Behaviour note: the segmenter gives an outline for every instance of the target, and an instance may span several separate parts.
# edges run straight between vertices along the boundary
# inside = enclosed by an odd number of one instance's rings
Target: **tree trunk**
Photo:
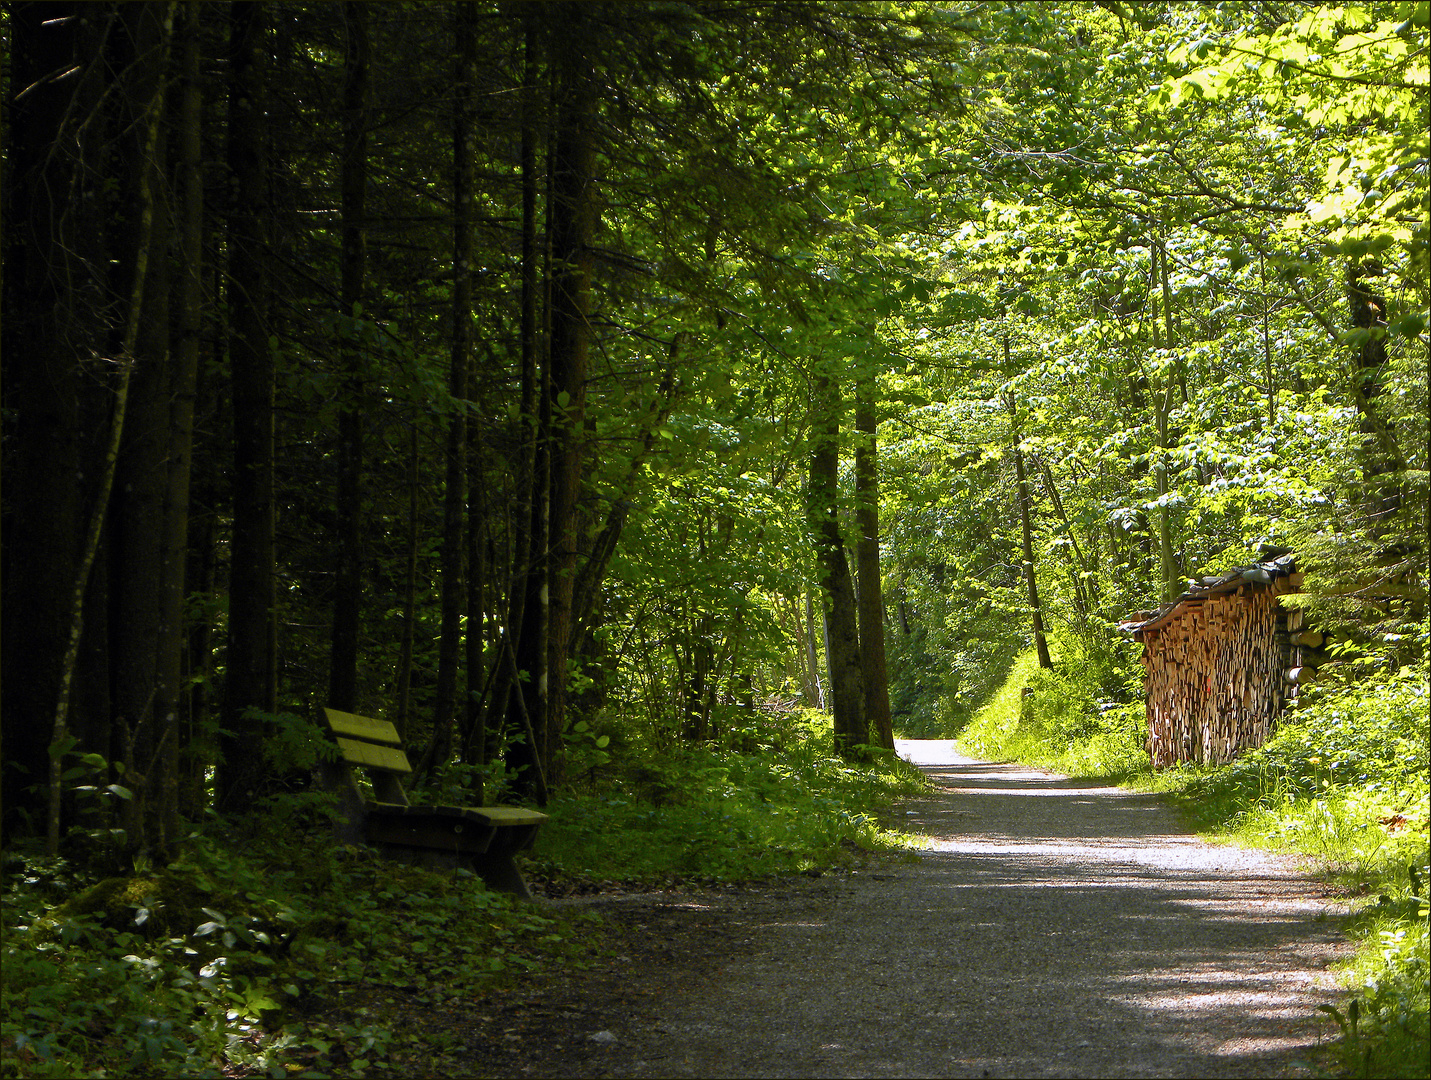
[[[414,642],[416,630],[416,603],[419,537],[418,522],[420,478],[419,433],[417,421],[414,417],[410,433],[407,482],[408,486],[407,524],[405,540],[405,569],[403,589],[403,618],[399,649],[396,715],[393,722],[400,738],[405,738],[411,710],[411,690]]]
[[[185,735],[181,721],[185,662],[188,645],[184,617],[187,583],[189,515],[195,409],[203,316],[203,229],[201,5],[189,2],[182,6],[178,89],[175,106],[178,203],[175,218],[178,226],[172,380],[169,416],[169,455],[160,595],[161,644],[157,680],[161,690],[155,705],[162,745],[150,784],[158,784],[154,805],[160,847],[167,848],[180,829],[180,755]]]
[[[328,698],[330,706],[347,712],[358,712],[358,662],[361,619],[363,523],[362,513],[363,425],[367,394],[362,353],[356,341],[356,327],[349,327],[343,338],[341,357],[343,388],[338,420],[334,590]],[[361,316],[366,274],[366,213],[369,44],[366,3],[347,0],[344,5],[344,74],[342,115],[340,301],[344,319]]]
[[[106,234],[108,199],[99,162],[110,137],[102,104],[109,89],[108,70],[100,55],[115,14],[107,4],[35,3],[8,6],[6,146],[4,257],[4,319],[0,321],[4,359],[5,451],[3,647],[4,827],[8,836],[28,818],[37,825],[45,821],[51,728],[39,719],[53,717],[60,694],[87,505],[98,472],[91,444],[113,402],[108,390],[108,338]]]
[[[1086,625],[1087,619],[1094,614],[1098,598],[1096,552],[1094,562],[1086,558],[1077,538],[1076,531],[1064,508],[1051,468],[1046,460],[1040,460],[1045,489],[1064,528],[1068,535],[1074,558],[1072,567],[1074,600],[1081,620]]]
[[[1030,513],[1029,480],[1023,466],[1023,436],[1019,429],[1019,414],[1013,402],[1013,391],[1008,392],[1005,400],[1009,413],[1009,427],[1010,439],[1013,443],[1013,474],[1019,490],[1019,533],[1023,546],[1023,580],[1029,601],[1029,614],[1033,624],[1033,647],[1039,656],[1039,667],[1053,671],[1053,660],[1049,653],[1049,640],[1043,631],[1043,607],[1039,603],[1039,580],[1033,555],[1033,519]],[[1006,359],[1009,342],[1006,337],[1004,345]]]
[[[815,619],[812,589],[806,587],[803,591],[804,622],[801,636],[809,682],[806,689],[807,699],[813,707],[823,711],[827,708],[825,687],[820,678],[819,647],[815,634]]]
[[[134,223],[126,238],[133,265],[124,329],[118,347],[119,379],[115,391],[99,484],[90,515],[72,591],[68,642],[63,660],[51,742],[47,853],[54,854],[58,847],[61,809],[62,753],[70,746],[69,713],[72,683],[82,637],[87,586],[98,552],[125,436],[131,382],[144,329],[143,311],[154,231],[155,160],[159,141],[164,67],[172,22],[172,8],[167,4],[157,12],[158,23],[145,21],[144,34],[154,33],[152,44],[158,51],[148,58],[149,70],[129,72],[134,85],[131,101],[137,139],[128,149],[136,173]],[[148,669],[152,689],[154,635],[150,635],[143,669]],[[136,815],[127,822],[132,832],[142,819]],[[146,564],[157,573],[158,554]]]
[[[824,600],[827,657],[830,683],[835,745],[838,752],[849,758],[857,755],[857,747],[869,741],[864,705],[863,677],[854,590],[840,528],[837,507],[839,444],[840,390],[827,371],[816,375],[813,397],[812,447],[809,462],[809,509]]]
[[[1022,449],[1022,436],[1013,391],[1008,389],[1005,400],[1010,422],[1010,436],[1015,466],[1023,562],[1022,566],[1031,618],[1033,636],[1040,667],[1051,670],[1053,666],[1047,643],[1037,585],[1036,566],[1032,541],[1031,502]],[[1005,333],[1002,340],[1005,372],[1012,372],[1009,336]]]
[[[462,761],[479,764],[485,761],[486,736],[484,726],[485,665],[487,616],[488,538],[487,508],[481,451],[483,440],[479,420],[475,416],[470,422],[467,455],[466,557],[467,577],[465,652],[464,659],[465,689],[460,711],[461,740],[457,748]],[[480,806],[482,794],[480,787],[473,792]]]
[[[186,692],[181,700],[181,754],[179,779],[179,813],[190,819],[197,819],[209,808],[206,773],[213,760],[213,747],[210,741],[213,703],[214,639],[213,602],[217,592],[217,560],[213,511],[190,515],[186,564],[186,586],[205,598],[204,613],[186,628],[183,670]]]
[[[231,734],[221,737],[218,781],[220,809],[235,810],[251,805],[268,772],[262,751],[264,727],[248,710],[275,711],[274,627],[275,571],[273,476],[274,375],[268,328],[268,215],[265,116],[268,13],[265,4],[251,0],[236,0],[231,6],[228,164],[236,186],[229,221],[229,304],[234,456],[227,660],[221,726]]]
[[[125,203],[133,207],[122,228],[128,250],[146,246],[143,283],[127,278],[121,288],[142,299],[128,385],[128,404],[105,543],[109,569],[109,644],[112,722],[125,770],[123,783],[134,795],[120,807],[126,848],[137,852],[159,838],[154,815],[160,804],[159,754],[168,742],[177,705],[182,597],[182,548],[174,560],[169,558],[168,502],[175,448],[171,446],[174,365],[170,356],[171,222],[173,218],[164,166],[167,150],[164,126],[160,123],[173,4],[121,7],[126,32],[115,37],[128,45],[122,60],[126,127],[123,152],[130,166]],[[177,564],[178,586],[170,584],[168,569]],[[151,124],[160,126],[153,139],[147,135]],[[172,610],[166,611],[166,588]]]
[[[467,422],[466,411],[467,386],[473,339],[473,253],[471,212],[474,178],[470,130],[476,75],[476,8],[465,3],[456,7],[458,56],[453,111],[453,319],[449,389],[453,404],[445,450],[446,471],[443,536],[441,546],[441,624],[432,736],[418,769],[421,773],[446,761],[451,754],[461,651],[462,617],[465,601],[463,576]]]
[[[1172,535],[1171,508],[1166,500],[1169,493],[1168,453],[1171,448],[1169,422],[1173,407],[1173,379],[1165,373],[1155,381],[1153,400],[1157,438],[1157,462],[1155,471],[1158,499],[1157,536],[1162,585],[1163,602],[1174,600],[1183,590]],[[1166,250],[1161,243],[1154,246],[1154,273],[1158,272],[1158,257],[1161,253],[1160,281],[1166,348],[1173,349],[1174,327]],[[1154,345],[1158,344],[1155,332]]]
[[[1040,667],[1050,671],[1053,667],[1046,637],[1037,585],[1036,565],[1032,542],[1031,501],[1014,402],[1010,392],[1007,402],[1011,425],[1018,498],[1024,575],[1035,646]]]
[[[505,762],[514,775],[514,792],[520,796],[543,801],[546,784],[538,727],[544,724],[547,712],[549,609],[550,459],[551,399],[549,381],[544,370],[539,389],[537,435],[531,482],[529,549],[526,568],[519,581],[524,591],[521,622],[514,647],[509,647],[509,676],[513,685],[507,708],[506,727],[510,735]]]
[[[616,496],[603,526],[593,542],[576,580],[573,604],[573,630],[570,646],[571,656],[580,657],[595,619],[600,587],[625,525],[631,504],[630,497],[637,485],[642,467],[653,451],[661,426],[668,418],[675,401],[675,374],[682,359],[687,335],[683,332],[675,335],[668,349],[666,366],[652,407],[639,422],[640,444],[627,469],[625,480],[616,490]]]
[[[539,358],[540,260],[537,215],[539,178],[537,156],[539,97],[540,89],[537,61],[537,19],[542,10],[529,3],[522,8],[524,43],[523,87],[520,101],[522,221],[519,432],[521,451],[514,483],[517,498],[511,517],[510,572],[506,581],[507,614],[494,663],[493,686],[484,735],[490,745],[482,752],[485,759],[508,717],[518,719],[510,695],[524,691],[512,683],[511,668],[504,654],[515,647],[521,633],[530,576],[546,563],[533,549],[532,534],[537,497],[536,468],[540,430],[537,397],[540,386]],[[522,725],[513,723],[512,730],[520,730]]]
[[[589,316],[594,234],[598,222],[595,185],[595,80],[589,57],[589,13],[583,3],[558,4],[563,25],[558,37],[559,100],[558,131],[553,165],[552,242],[553,275],[550,389],[553,422],[550,467],[550,546],[547,716],[536,732],[544,771],[549,784],[559,777],[575,578],[580,546],[577,507],[581,479],[588,357],[591,334]]]
[[[1265,252],[1259,248],[1259,266],[1261,290],[1261,333],[1264,369],[1264,377],[1266,384],[1268,413],[1267,426],[1269,431],[1275,430],[1277,419],[1278,390],[1270,332],[1269,319],[1271,307],[1271,297],[1268,291],[1265,262]]]
[[[1377,407],[1387,356],[1385,337],[1387,299],[1368,286],[1368,279],[1380,278],[1385,270],[1374,258],[1361,263],[1349,262],[1346,273],[1346,288],[1352,329],[1367,331],[1368,335],[1358,348],[1357,361],[1351,380],[1352,396],[1358,408],[1360,433],[1363,438],[1362,476],[1364,488],[1362,506],[1374,536],[1383,535],[1401,502],[1400,486],[1397,477],[1400,453]]]
[[[884,749],[895,749],[889,696],[884,626],[884,613],[879,550],[879,492],[876,453],[877,421],[872,399],[872,387],[867,380],[861,380],[856,406],[855,476],[859,538],[856,549],[859,604],[859,632],[862,660],[865,712],[870,730]]]

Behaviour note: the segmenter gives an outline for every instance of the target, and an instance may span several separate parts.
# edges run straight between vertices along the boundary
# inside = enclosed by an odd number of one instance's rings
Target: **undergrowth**
[[[602,777],[582,791],[566,793],[548,808],[554,820],[535,867],[555,877],[651,884],[673,879],[741,880],[849,863],[860,852],[892,852],[908,848],[914,840],[881,824],[879,812],[897,799],[924,790],[928,783],[918,769],[903,760],[875,751],[869,763],[850,764],[833,753],[828,719],[813,713],[790,717],[779,726],[780,753],[756,745],[745,752],[719,752],[704,748],[648,749],[610,763]]]
[[[212,818],[188,838],[181,857],[159,867],[140,859],[120,874],[79,858],[48,858],[22,848],[6,851],[3,867],[3,991],[0,995],[0,1076],[57,1077],[271,1076],[276,1077],[463,1075],[461,1049],[431,1017],[538,969],[584,964],[605,946],[601,920],[491,892],[472,874],[432,871],[378,860],[369,849],[335,846],[328,825],[326,796],[306,793],[277,797],[238,823]],[[529,871],[592,884],[732,881],[846,863],[863,851],[894,850],[907,840],[877,824],[881,807],[924,786],[919,770],[888,758],[853,766],[832,754],[827,721],[791,715],[768,727],[781,739],[781,753],[751,745],[744,753],[689,750],[639,756],[603,755],[602,767],[588,772],[581,792],[560,795],[529,863]]]
[[[430,1057],[423,1034],[383,1020],[384,1003],[400,999],[407,1007],[436,1008],[470,996],[534,966],[577,956],[583,920],[551,914],[490,891],[470,873],[440,873],[379,861],[366,849],[336,847],[320,832],[293,827],[295,804],[309,797],[287,795],[237,829],[216,822],[189,838],[184,855],[160,869],[140,864],[127,875],[98,878],[65,858],[8,854],[4,891],[4,989],[0,1012],[0,1075],[33,1077],[270,1075],[319,1077],[397,1074]]]
[[[1344,976],[1348,996],[1340,1005],[1323,1007],[1338,1036],[1336,1047],[1343,1075],[1371,1077],[1425,1076],[1431,1073],[1428,935],[1428,743],[1428,678],[1424,663],[1381,679],[1315,690],[1298,708],[1285,714],[1270,742],[1222,767],[1184,766],[1153,774],[1143,744],[1146,733],[1142,701],[1102,701],[1117,681],[1064,643],[1053,673],[1039,670],[1032,650],[1018,657],[1000,690],[964,731],[959,743],[967,753],[998,760],[1018,760],[1079,776],[1118,781],[1164,793],[1184,811],[1197,829],[1216,838],[1298,854],[1346,887],[1356,906],[1348,931],[1359,947]]]
[[[1094,647],[1071,635],[1056,635],[1049,641],[1054,670],[1040,669],[1036,652],[1029,648],[1016,657],[1002,685],[962,731],[957,741],[965,753],[992,760],[1015,760],[1075,775],[1124,776],[1147,770],[1143,707],[1116,650]]]

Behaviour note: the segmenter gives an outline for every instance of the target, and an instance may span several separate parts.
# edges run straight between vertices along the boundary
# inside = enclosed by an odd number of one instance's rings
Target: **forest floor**
[[[1340,929],[1348,905],[1335,889],[1269,853],[1206,843],[1185,832],[1176,813],[1153,796],[1097,786],[1017,765],[983,763],[960,757],[946,741],[911,741],[899,750],[927,770],[938,790],[900,808],[907,829],[927,834],[929,845],[916,862],[883,862],[857,870],[708,891],[605,895],[548,902],[599,909],[611,925],[610,954],[590,970],[540,977],[433,1021],[448,1025],[473,1075],[604,1077],[1274,1077],[1314,1075],[1332,1029],[1315,1007],[1338,1000],[1330,967],[1351,954]]]

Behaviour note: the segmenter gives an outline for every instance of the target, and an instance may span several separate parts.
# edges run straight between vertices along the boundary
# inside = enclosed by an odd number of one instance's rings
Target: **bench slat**
[[[368,742],[379,743],[394,747],[400,747],[401,740],[395,726],[388,722],[344,712],[330,708],[324,708],[331,729],[335,735],[364,740]]]
[[[490,824],[500,826],[538,825],[549,820],[549,816],[540,812],[520,807],[498,806],[489,806],[474,808],[465,808],[470,813],[487,819]]]
[[[382,769],[391,772],[407,774],[412,771],[406,755],[399,749],[341,737],[337,737],[336,742],[345,760],[352,764],[364,767]]]
[[[449,818],[463,820],[482,825],[501,827],[513,827],[527,825],[539,825],[549,820],[549,815],[522,807],[504,806],[470,807],[419,805],[415,806],[396,804],[379,801],[373,804],[374,809],[390,817],[416,817]]]

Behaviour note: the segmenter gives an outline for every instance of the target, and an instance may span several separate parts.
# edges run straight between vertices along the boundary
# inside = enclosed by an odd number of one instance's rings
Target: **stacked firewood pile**
[[[1154,612],[1141,612],[1119,625],[1143,643],[1149,752],[1156,769],[1186,761],[1220,764],[1266,742],[1286,702],[1315,672],[1300,664],[1301,611],[1284,609],[1278,598],[1299,588],[1302,579],[1289,552],[1250,566],[1237,568],[1218,578],[1206,578],[1175,601]]]

